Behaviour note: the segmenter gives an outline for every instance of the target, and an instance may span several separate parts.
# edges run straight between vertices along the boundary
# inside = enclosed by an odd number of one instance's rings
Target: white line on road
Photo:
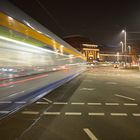
[[[12,97],[25,92],[26,91],[22,91],[20,92],[14,93],[8,96],[8,97]]]
[[[18,101],[14,103],[20,104],[24,104],[28,102],[25,101]]]
[[[94,88],[81,88],[80,90],[92,91],[96,89]]]
[[[12,103],[12,101],[0,101],[0,104],[7,104]]]
[[[60,115],[62,113],[58,112],[45,112],[42,114],[47,115]]]
[[[140,113],[132,113],[133,116],[140,117]]]
[[[106,103],[104,104],[109,106],[112,105],[117,106],[120,104],[118,103]]]
[[[43,105],[45,105],[49,103],[47,102],[36,102],[36,104]]]
[[[134,103],[124,103],[125,106],[138,106],[138,104]]]
[[[80,102],[73,102],[70,104],[75,105],[84,105],[86,103]]]
[[[0,114],[6,114],[10,112],[11,111],[0,111]]]
[[[23,111],[20,113],[24,114],[33,115],[38,115],[39,113],[40,112],[32,111]]]
[[[98,140],[95,136],[88,128],[85,128],[83,129],[86,134],[88,135],[91,140]]]
[[[116,85],[118,83],[114,82],[106,82],[106,84],[112,85]]]
[[[91,112],[87,114],[90,116],[104,116],[106,114],[104,113],[95,113]]]
[[[84,80],[84,82],[91,82],[93,80]]]
[[[66,112],[65,115],[82,115],[82,113],[80,112]]]
[[[115,94],[115,96],[127,99],[132,100],[134,101],[135,99],[125,96],[119,95],[120,94]]]
[[[46,98],[41,98],[44,100],[50,103],[52,103],[52,101]]]
[[[57,105],[65,105],[69,103],[65,102],[55,102],[52,104]]]
[[[127,113],[110,113],[111,116],[127,116]]]
[[[86,103],[89,105],[102,105],[102,103]]]

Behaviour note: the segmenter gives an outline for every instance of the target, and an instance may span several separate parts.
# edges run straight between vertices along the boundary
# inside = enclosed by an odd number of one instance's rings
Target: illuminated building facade
[[[99,53],[100,49],[99,51],[98,45],[96,45],[89,39],[85,37],[79,35],[75,35],[73,36],[69,36],[64,38],[65,41],[67,42],[83,54],[86,58],[88,62],[92,62],[100,60],[99,59],[99,55],[100,57]]]

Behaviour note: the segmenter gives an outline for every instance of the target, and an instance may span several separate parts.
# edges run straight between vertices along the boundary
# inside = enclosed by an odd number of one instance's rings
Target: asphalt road
[[[10,117],[5,119],[0,122],[0,139],[5,140],[71,140],[140,140],[140,72],[128,70],[123,70],[115,69],[108,67],[101,67],[99,68],[94,68],[89,71],[82,74],[73,80],[55,90],[48,95],[34,103],[21,110]]]

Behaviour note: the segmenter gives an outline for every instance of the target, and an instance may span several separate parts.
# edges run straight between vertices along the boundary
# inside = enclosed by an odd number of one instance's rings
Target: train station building
[[[68,36],[64,38],[64,40],[79,51],[85,56],[88,62],[92,62],[97,61],[101,58],[99,56],[100,50],[98,45],[97,45],[92,41],[88,38],[80,35],[74,35],[72,36]]]

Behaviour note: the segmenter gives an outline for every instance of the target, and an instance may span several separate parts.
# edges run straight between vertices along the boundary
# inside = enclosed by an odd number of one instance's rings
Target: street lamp
[[[126,53],[126,30],[122,30],[122,33],[124,33],[124,45],[125,49],[124,49]]]
[[[123,49],[124,45],[122,41],[120,43],[122,48],[122,52],[123,54]]]
[[[124,33],[124,49],[125,61],[125,67],[126,65],[126,60],[127,62],[126,53],[126,42],[127,44],[126,39],[126,30],[122,30],[122,33]]]

